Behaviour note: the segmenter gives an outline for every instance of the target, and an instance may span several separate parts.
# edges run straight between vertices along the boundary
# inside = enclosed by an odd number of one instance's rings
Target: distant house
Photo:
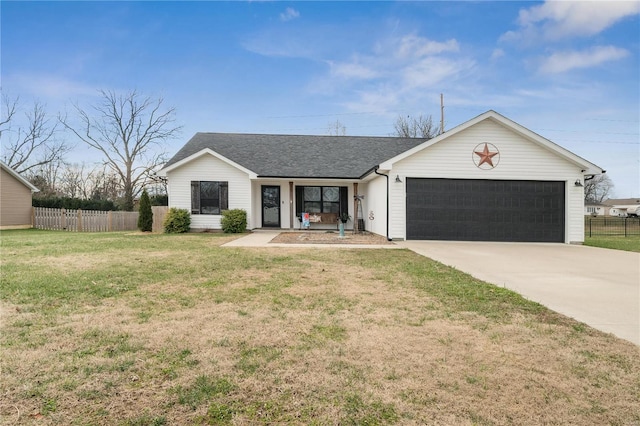
[[[608,215],[613,216],[625,217],[628,216],[640,216],[640,198],[611,199],[607,199],[603,203],[610,207]]]
[[[0,229],[9,229],[30,228],[32,225],[31,217],[32,209],[32,193],[40,191],[14,170],[4,163],[0,161]]]
[[[190,210],[192,229],[220,229],[221,212],[226,209],[243,209],[247,211],[248,228],[298,229],[302,212],[317,218],[313,226],[334,228],[338,215],[348,214],[353,220],[347,225],[385,236],[389,239],[558,242],[563,243],[581,243],[584,239],[584,179],[604,172],[601,168],[494,111],[488,111],[432,139],[381,137],[197,133],[169,161],[158,174],[167,178],[169,206]]]
[[[611,206],[604,203],[588,202],[588,200],[585,204],[585,208],[584,213],[588,216],[609,216],[610,212]]]

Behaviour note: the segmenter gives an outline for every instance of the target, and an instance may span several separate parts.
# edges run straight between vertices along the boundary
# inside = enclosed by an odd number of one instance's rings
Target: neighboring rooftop
[[[422,138],[344,136],[280,135],[220,133],[197,133],[163,166],[166,168],[203,150],[210,149],[232,161],[254,172],[261,177],[318,178],[341,178],[356,179],[364,176],[381,163],[426,141]]]
[[[603,202],[603,204],[612,206],[617,205],[640,205],[640,197],[636,198],[632,198],[616,199],[608,199]]]

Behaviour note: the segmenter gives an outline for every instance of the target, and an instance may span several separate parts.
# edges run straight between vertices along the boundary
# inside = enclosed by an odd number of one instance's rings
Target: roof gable
[[[605,173],[600,167],[584,159],[560,146],[494,111],[490,110],[444,133],[390,159],[380,164],[380,169],[385,170],[392,170],[393,164],[419,152],[433,145],[438,144],[459,133],[486,120],[491,120],[514,132],[524,138],[561,157],[568,161],[581,167],[585,175]]]
[[[217,158],[222,161],[248,174],[252,179],[257,177],[256,173],[251,170],[247,169],[239,164],[223,156],[209,148],[205,148],[187,157],[175,162],[171,164],[167,163],[165,166],[158,174],[162,176],[166,176],[166,173],[205,155],[210,155]]]
[[[39,192],[39,189],[37,188],[27,180],[23,178],[20,174],[10,167],[4,163],[5,162],[0,161],[0,167],[29,189],[33,192]]]

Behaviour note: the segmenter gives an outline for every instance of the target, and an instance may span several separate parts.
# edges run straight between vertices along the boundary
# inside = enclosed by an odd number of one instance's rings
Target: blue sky
[[[439,121],[441,92],[445,101],[445,127],[451,128],[491,108],[606,169],[615,184],[616,197],[640,196],[640,19],[640,2],[150,2],[1,2],[1,81],[3,93],[20,97],[23,104],[36,99],[46,104],[48,112],[73,111],[72,104],[89,105],[98,99],[98,89],[126,92],[135,89],[148,96],[163,96],[166,105],[176,107],[177,122],[184,127],[180,138],[167,143],[166,150],[171,156],[197,131],[302,134],[328,134],[330,123],[340,120],[349,135],[390,135],[397,115],[431,115]],[[77,161],[90,160],[92,155],[79,146]]]

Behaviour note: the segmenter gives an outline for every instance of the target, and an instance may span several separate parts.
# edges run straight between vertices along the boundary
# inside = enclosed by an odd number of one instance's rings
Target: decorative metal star
[[[492,159],[494,156],[498,154],[498,152],[490,152],[487,143],[484,144],[484,148],[481,152],[475,151],[474,150],[474,154],[478,155],[480,158],[480,162],[479,160],[478,167],[479,167],[486,163],[492,167],[494,167],[494,165]]]

